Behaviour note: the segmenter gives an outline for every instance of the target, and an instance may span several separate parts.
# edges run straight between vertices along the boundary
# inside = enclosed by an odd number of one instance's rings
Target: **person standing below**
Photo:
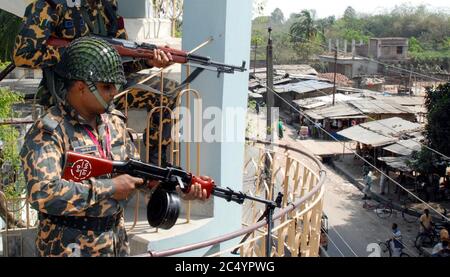
[[[283,121],[280,119],[279,118],[278,125],[278,136],[280,140],[283,139],[284,135],[284,130]]]
[[[392,237],[389,241],[390,247],[392,251],[392,257],[400,257],[402,253],[404,246],[402,240],[402,235],[400,230],[399,229],[397,224],[395,223],[393,223],[392,228]]]
[[[442,244],[442,247],[437,253],[432,256],[434,257],[446,257],[446,258],[450,257],[449,241],[442,241],[441,246]]]
[[[433,248],[432,252],[432,256],[439,256],[440,252],[444,250],[445,248],[446,243],[448,248],[449,236],[449,234],[447,230],[445,228],[440,231],[440,242],[436,244]]]
[[[429,211],[428,209],[424,209],[424,212],[419,219],[420,225],[420,233],[427,233],[431,232],[432,228],[432,223],[433,225],[431,214],[430,216]]]
[[[365,188],[363,189],[364,195],[365,196],[361,199],[366,200],[371,198],[369,196],[371,192],[371,187],[373,183],[373,173],[370,169],[368,173],[364,178],[365,184]]]

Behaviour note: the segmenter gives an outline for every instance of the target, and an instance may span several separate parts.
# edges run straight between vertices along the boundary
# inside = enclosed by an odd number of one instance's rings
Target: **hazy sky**
[[[387,9],[391,9],[397,5],[400,5],[404,3],[409,3],[416,6],[417,5],[424,4],[432,8],[444,9],[450,13],[450,0],[411,0],[407,1],[399,0],[339,0],[341,1],[333,0],[268,0],[263,14],[268,15],[277,7],[282,10],[287,19],[291,13],[300,11],[303,9],[316,9],[318,18],[334,15],[338,17],[342,16],[345,10],[348,6],[352,6],[357,12],[372,13],[380,13]]]

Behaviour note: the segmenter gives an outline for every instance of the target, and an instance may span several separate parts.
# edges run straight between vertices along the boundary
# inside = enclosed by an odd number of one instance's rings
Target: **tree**
[[[412,52],[420,53],[424,51],[424,50],[417,38],[413,37],[412,36],[409,40],[409,51]]]
[[[428,111],[428,123],[426,127],[426,136],[429,142],[429,146],[447,156],[450,156],[450,145],[449,141],[450,135],[450,83],[446,83],[433,88],[427,88],[427,92],[425,105]]]
[[[19,133],[13,126],[0,126],[0,140],[3,144],[0,148],[0,169],[6,164],[10,166],[11,170],[6,174],[1,174],[0,185],[0,216],[3,220],[8,222],[8,227],[16,226],[21,228],[27,226],[20,220],[16,219],[12,213],[7,210],[7,201],[21,197],[22,197],[25,192],[25,183],[23,179],[23,174],[18,174],[20,167],[20,162],[18,142]],[[0,120],[4,120],[13,116],[12,104],[22,102],[22,97],[18,94],[5,88],[0,88]]]
[[[322,19],[318,19],[316,22],[316,24],[319,30],[322,34],[325,34],[326,30],[335,24],[336,20],[335,16],[330,16]]]
[[[283,12],[278,8],[276,8],[271,14],[271,23],[275,25],[279,24],[283,24],[285,20]]]
[[[314,39],[317,33],[317,28],[314,23],[312,16],[308,10],[303,10],[298,14],[294,14],[295,22],[291,25],[290,30],[291,38],[292,42],[297,43],[306,42],[310,41]]]
[[[22,20],[18,17],[12,14],[0,9],[0,61],[10,61],[13,48],[14,47],[15,39],[19,31]]]
[[[357,15],[356,10],[350,6],[348,6],[344,12],[343,19],[346,21],[354,21],[352,20],[356,19]]]

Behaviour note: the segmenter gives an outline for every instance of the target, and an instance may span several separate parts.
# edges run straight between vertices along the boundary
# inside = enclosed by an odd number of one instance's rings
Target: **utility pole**
[[[273,137],[272,122],[272,113],[271,109],[274,105],[273,84],[273,47],[271,34],[272,30],[271,26],[268,29],[269,35],[267,47],[267,52],[266,61],[267,65],[266,72],[267,76],[266,81],[266,85],[267,89],[266,94],[267,119],[267,141],[272,142],[274,141]]]
[[[267,75],[266,86],[266,96],[267,118],[267,139],[270,143],[274,143],[274,134],[272,118],[272,112],[271,108],[274,106],[273,75],[273,46],[271,34],[273,28],[269,27],[268,29],[269,35],[267,47],[267,54],[266,58],[267,66],[266,71]],[[272,145],[268,145],[268,155],[265,156],[265,179],[270,190],[266,194],[266,199],[271,200],[273,199],[272,178],[272,170],[271,172],[272,165],[271,161],[273,161],[272,154]],[[266,237],[266,257],[270,257],[270,254],[272,246],[272,238],[270,233]],[[271,218],[268,218],[268,231],[272,229],[273,223]]]
[[[335,103],[336,86],[337,65],[337,60],[338,54],[337,47],[335,48],[334,61],[334,73],[333,90],[333,99],[332,104],[334,107]]]
[[[254,53],[254,74],[256,77],[255,73],[256,75],[256,64],[257,60],[256,62],[257,56],[257,50],[258,44],[257,40],[255,40]]]

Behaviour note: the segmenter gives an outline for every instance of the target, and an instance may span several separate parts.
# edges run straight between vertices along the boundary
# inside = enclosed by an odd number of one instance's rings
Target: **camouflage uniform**
[[[39,256],[69,256],[74,254],[73,249],[79,247],[81,256],[125,256],[129,254],[128,242],[124,224],[123,207],[119,202],[111,198],[114,193],[111,179],[98,179],[92,178],[88,181],[78,183],[61,179],[65,151],[73,151],[100,157],[99,151],[91,150],[96,148],[93,142],[87,134],[84,127],[94,131],[71,107],[60,104],[49,109],[47,114],[35,123],[28,133],[21,154],[22,161],[29,194],[28,199],[33,208],[43,213],[58,216],[95,217],[93,218],[119,215],[118,225],[112,231],[102,232],[86,231],[53,224],[48,219],[40,220],[36,244]],[[105,125],[109,126],[111,141],[111,159],[116,160],[124,160],[128,158],[138,158],[137,152],[127,133],[123,115],[116,110],[111,113],[98,118],[98,138],[103,147],[103,151],[106,151],[105,141],[100,139],[105,137]]]
[[[116,12],[117,8],[117,0],[101,0],[96,8],[92,8],[86,0],[81,0],[81,9],[67,7],[66,0],[50,0],[51,6],[46,0],[37,0],[28,6],[25,13],[23,26],[16,39],[13,57],[16,66],[32,68],[50,68],[59,62],[63,50],[55,48],[46,44],[48,37],[62,38],[71,40],[81,36],[86,36],[90,34],[127,39],[127,34],[122,24],[112,24],[112,17],[116,17],[117,22],[123,22]],[[124,111],[126,101],[129,109],[145,109],[149,111],[156,107],[160,106],[160,96],[148,91],[132,88],[125,101],[125,97],[117,99],[116,104],[117,109]],[[148,67],[143,60],[124,64],[125,71],[127,75],[128,87],[147,76],[135,73]],[[159,112],[152,118],[150,144],[151,162],[157,162],[156,156],[159,134]],[[163,150],[171,143],[170,130],[170,114],[166,110],[163,115]],[[43,84],[39,93],[43,105],[49,107],[54,103]],[[164,79],[164,92],[169,92],[176,88],[178,84],[172,80]],[[173,109],[175,104],[174,93],[171,97],[163,96],[163,104]],[[156,77],[144,83],[160,91],[160,78]],[[113,14],[107,12],[106,5],[112,6]]]

